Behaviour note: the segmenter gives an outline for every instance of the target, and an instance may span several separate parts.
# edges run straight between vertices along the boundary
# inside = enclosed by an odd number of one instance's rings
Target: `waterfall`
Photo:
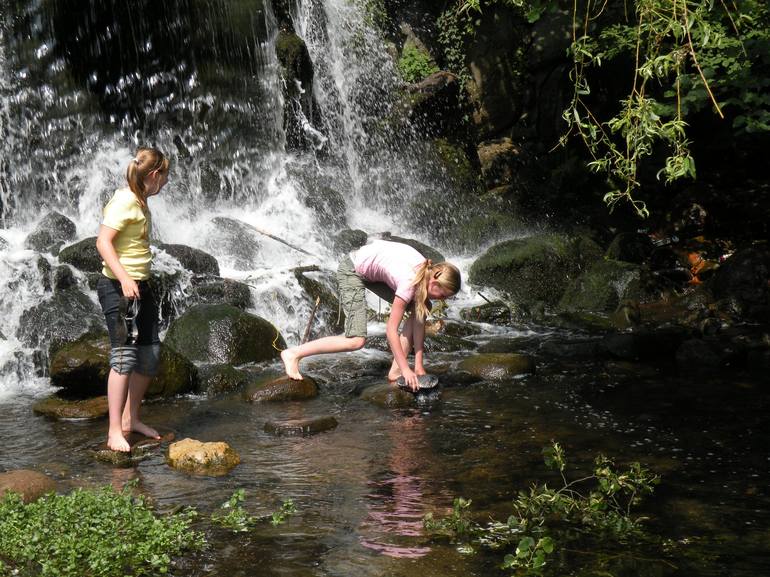
[[[34,360],[40,352],[26,349],[16,338],[21,312],[52,296],[38,262],[42,257],[55,269],[59,260],[52,254],[42,255],[25,247],[25,240],[43,214],[55,209],[76,223],[78,239],[96,235],[103,205],[115,189],[123,185],[125,168],[138,144],[151,144],[168,153],[172,163],[169,186],[150,201],[157,242],[187,244],[216,256],[223,275],[251,285],[254,312],[272,321],[292,343],[301,333],[312,306],[289,269],[301,265],[337,266],[329,239],[342,228],[362,228],[371,233],[387,231],[428,241],[437,240],[437,225],[452,219],[452,210],[431,214],[431,202],[438,198],[450,206],[454,192],[427,141],[399,115],[400,78],[382,37],[367,25],[363,3],[347,0],[303,0],[292,8],[291,25],[305,43],[313,66],[313,85],[287,90],[275,46],[282,29],[269,0],[246,3],[228,1],[179,0],[157,3],[146,0],[117,4],[100,0],[29,1],[13,3],[0,24],[0,215],[3,227],[0,231],[0,334],[0,395],[38,381]],[[222,230],[221,219],[241,220],[304,247],[312,257],[264,237],[237,243]],[[293,148],[287,138],[287,114],[297,123],[304,145]]]

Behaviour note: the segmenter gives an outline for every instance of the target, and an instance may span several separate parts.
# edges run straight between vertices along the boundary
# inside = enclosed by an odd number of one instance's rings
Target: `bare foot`
[[[156,430],[146,425],[140,421],[132,421],[134,422],[123,421],[122,426],[124,433],[135,432],[143,435],[149,438],[160,439],[160,436]]]
[[[109,432],[108,435],[107,445],[110,450],[121,452],[130,452],[130,446],[129,444],[121,432]]]
[[[281,352],[281,358],[285,366],[285,370],[288,377],[294,380],[302,380],[303,378],[299,370],[299,360],[296,355],[291,349],[286,349]]]

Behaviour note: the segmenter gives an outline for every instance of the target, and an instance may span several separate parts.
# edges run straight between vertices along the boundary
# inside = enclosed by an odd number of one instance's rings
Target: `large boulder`
[[[259,263],[262,250],[262,242],[257,233],[245,223],[226,217],[214,217],[211,222],[212,229],[207,240],[207,246],[218,254],[225,255],[222,259],[225,266],[241,270],[250,270],[255,268]]]
[[[535,372],[535,363],[533,358],[528,355],[512,353],[485,353],[469,357],[460,362],[458,369],[485,380],[503,380]]]
[[[44,474],[39,472],[30,470],[19,469],[0,474],[0,500],[4,496],[6,492],[12,492],[21,494],[23,501],[26,503],[36,500],[45,494],[55,492],[56,488],[56,483],[50,478]]]
[[[190,290],[190,301],[194,303],[205,304],[227,304],[245,310],[252,306],[252,299],[250,287],[244,283],[230,279],[215,277],[206,277],[203,282],[199,282],[194,279]]]
[[[247,389],[244,396],[247,401],[252,402],[292,401],[309,399],[318,396],[318,387],[315,381],[306,375],[302,380],[295,380],[291,379],[287,376],[282,376],[277,378],[262,378],[248,385]]]
[[[179,244],[160,244],[159,248],[175,258],[188,270],[196,274],[203,274],[219,276],[219,266],[215,257],[199,249]]]
[[[87,333],[104,333],[104,317],[99,308],[85,295],[75,288],[55,293],[51,298],[23,312],[21,316],[17,336],[22,343],[28,347],[42,349],[51,356],[64,344],[75,341]]]
[[[226,474],[233,468],[240,463],[240,456],[226,442],[203,442],[187,438],[169,445],[167,456],[167,462],[171,467],[195,474],[214,476],[221,476]]]
[[[344,229],[333,236],[332,240],[335,253],[339,255],[347,254],[357,249],[366,244],[368,237],[367,233],[358,229]]]
[[[62,248],[58,255],[60,262],[69,264],[84,272],[101,272],[103,266],[101,257],[96,248],[96,237],[89,237],[73,244]]]
[[[153,397],[169,397],[198,390],[199,382],[198,369],[192,362],[176,351],[164,341],[161,345],[159,372],[151,381],[146,395]]]
[[[107,378],[110,370],[109,363],[110,344],[108,336],[104,334],[98,335],[86,334],[77,340],[62,346],[51,358],[49,373],[52,385],[64,389],[60,393],[68,398],[85,398],[103,395],[106,390]]]
[[[710,289],[716,298],[730,301],[735,307],[739,314],[747,318],[770,322],[770,262],[770,248],[758,246],[738,251],[727,260],[714,274],[708,284]]]
[[[623,301],[639,301],[644,297],[641,285],[641,270],[638,265],[614,260],[599,260],[590,265],[590,267],[568,285],[558,304],[558,310],[565,312],[584,311],[599,312],[608,314],[614,312]]]
[[[285,342],[278,329],[264,319],[231,306],[223,305],[197,305],[189,309],[171,324],[166,337],[165,343],[188,359],[194,362],[217,363],[226,363],[236,365],[278,358],[281,349],[285,348]]]
[[[55,248],[64,243],[73,240],[76,236],[77,229],[75,224],[68,218],[57,212],[50,212],[39,222],[35,228],[26,238],[24,242],[24,247],[40,252],[50,251]]]
[[[563,294],[568,283],[575,278],[590,264],[601,258],[603,251],[594,241],[584,236],[567,236],[552,234],[507,241],[493,246],[474,262],[470,270],[470,283],[479,286],[489,286],[508,293],[516,302],[529,306],[541,301],[550,306],[556,305]]]

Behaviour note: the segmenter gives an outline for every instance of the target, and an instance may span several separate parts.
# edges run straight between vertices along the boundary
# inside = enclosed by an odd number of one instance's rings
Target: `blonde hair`
[[[164,173],[168,172],[169,166],[169,161],[162,152],[155,148],[142,147],[137,150],[135,157],[129,163],[126,174],[126,178],[130,189],[135,195],[144,209],[147,205],[147,193],[144,182],[145,178],[153,172],[160,171]]]
[[[448,291],[452,295],[456,294],[460,289],[461,285],[461,274],[457,267],[447,262],[442,262],[434,265],[428,258],[420,267],[417,272],[411,286],[415,286],[414,304],[416,319],[423,322],[429,311],[426,302],[428,298],[427,294],[428,284],[431,279],[435,279],[441,287]]]

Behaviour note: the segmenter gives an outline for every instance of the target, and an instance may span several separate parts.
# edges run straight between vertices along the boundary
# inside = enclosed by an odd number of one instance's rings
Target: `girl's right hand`
[[[410,369],[407,369],[402,372],[402,376],[407,384],[413,391],[417,391],[419,388],[419,382],[418,377],[416,373]]]
[[[138,285],[133,279],[129,278],[121,282],[121,286],[123,294],[127,299],[140,298],[140,293]]]

